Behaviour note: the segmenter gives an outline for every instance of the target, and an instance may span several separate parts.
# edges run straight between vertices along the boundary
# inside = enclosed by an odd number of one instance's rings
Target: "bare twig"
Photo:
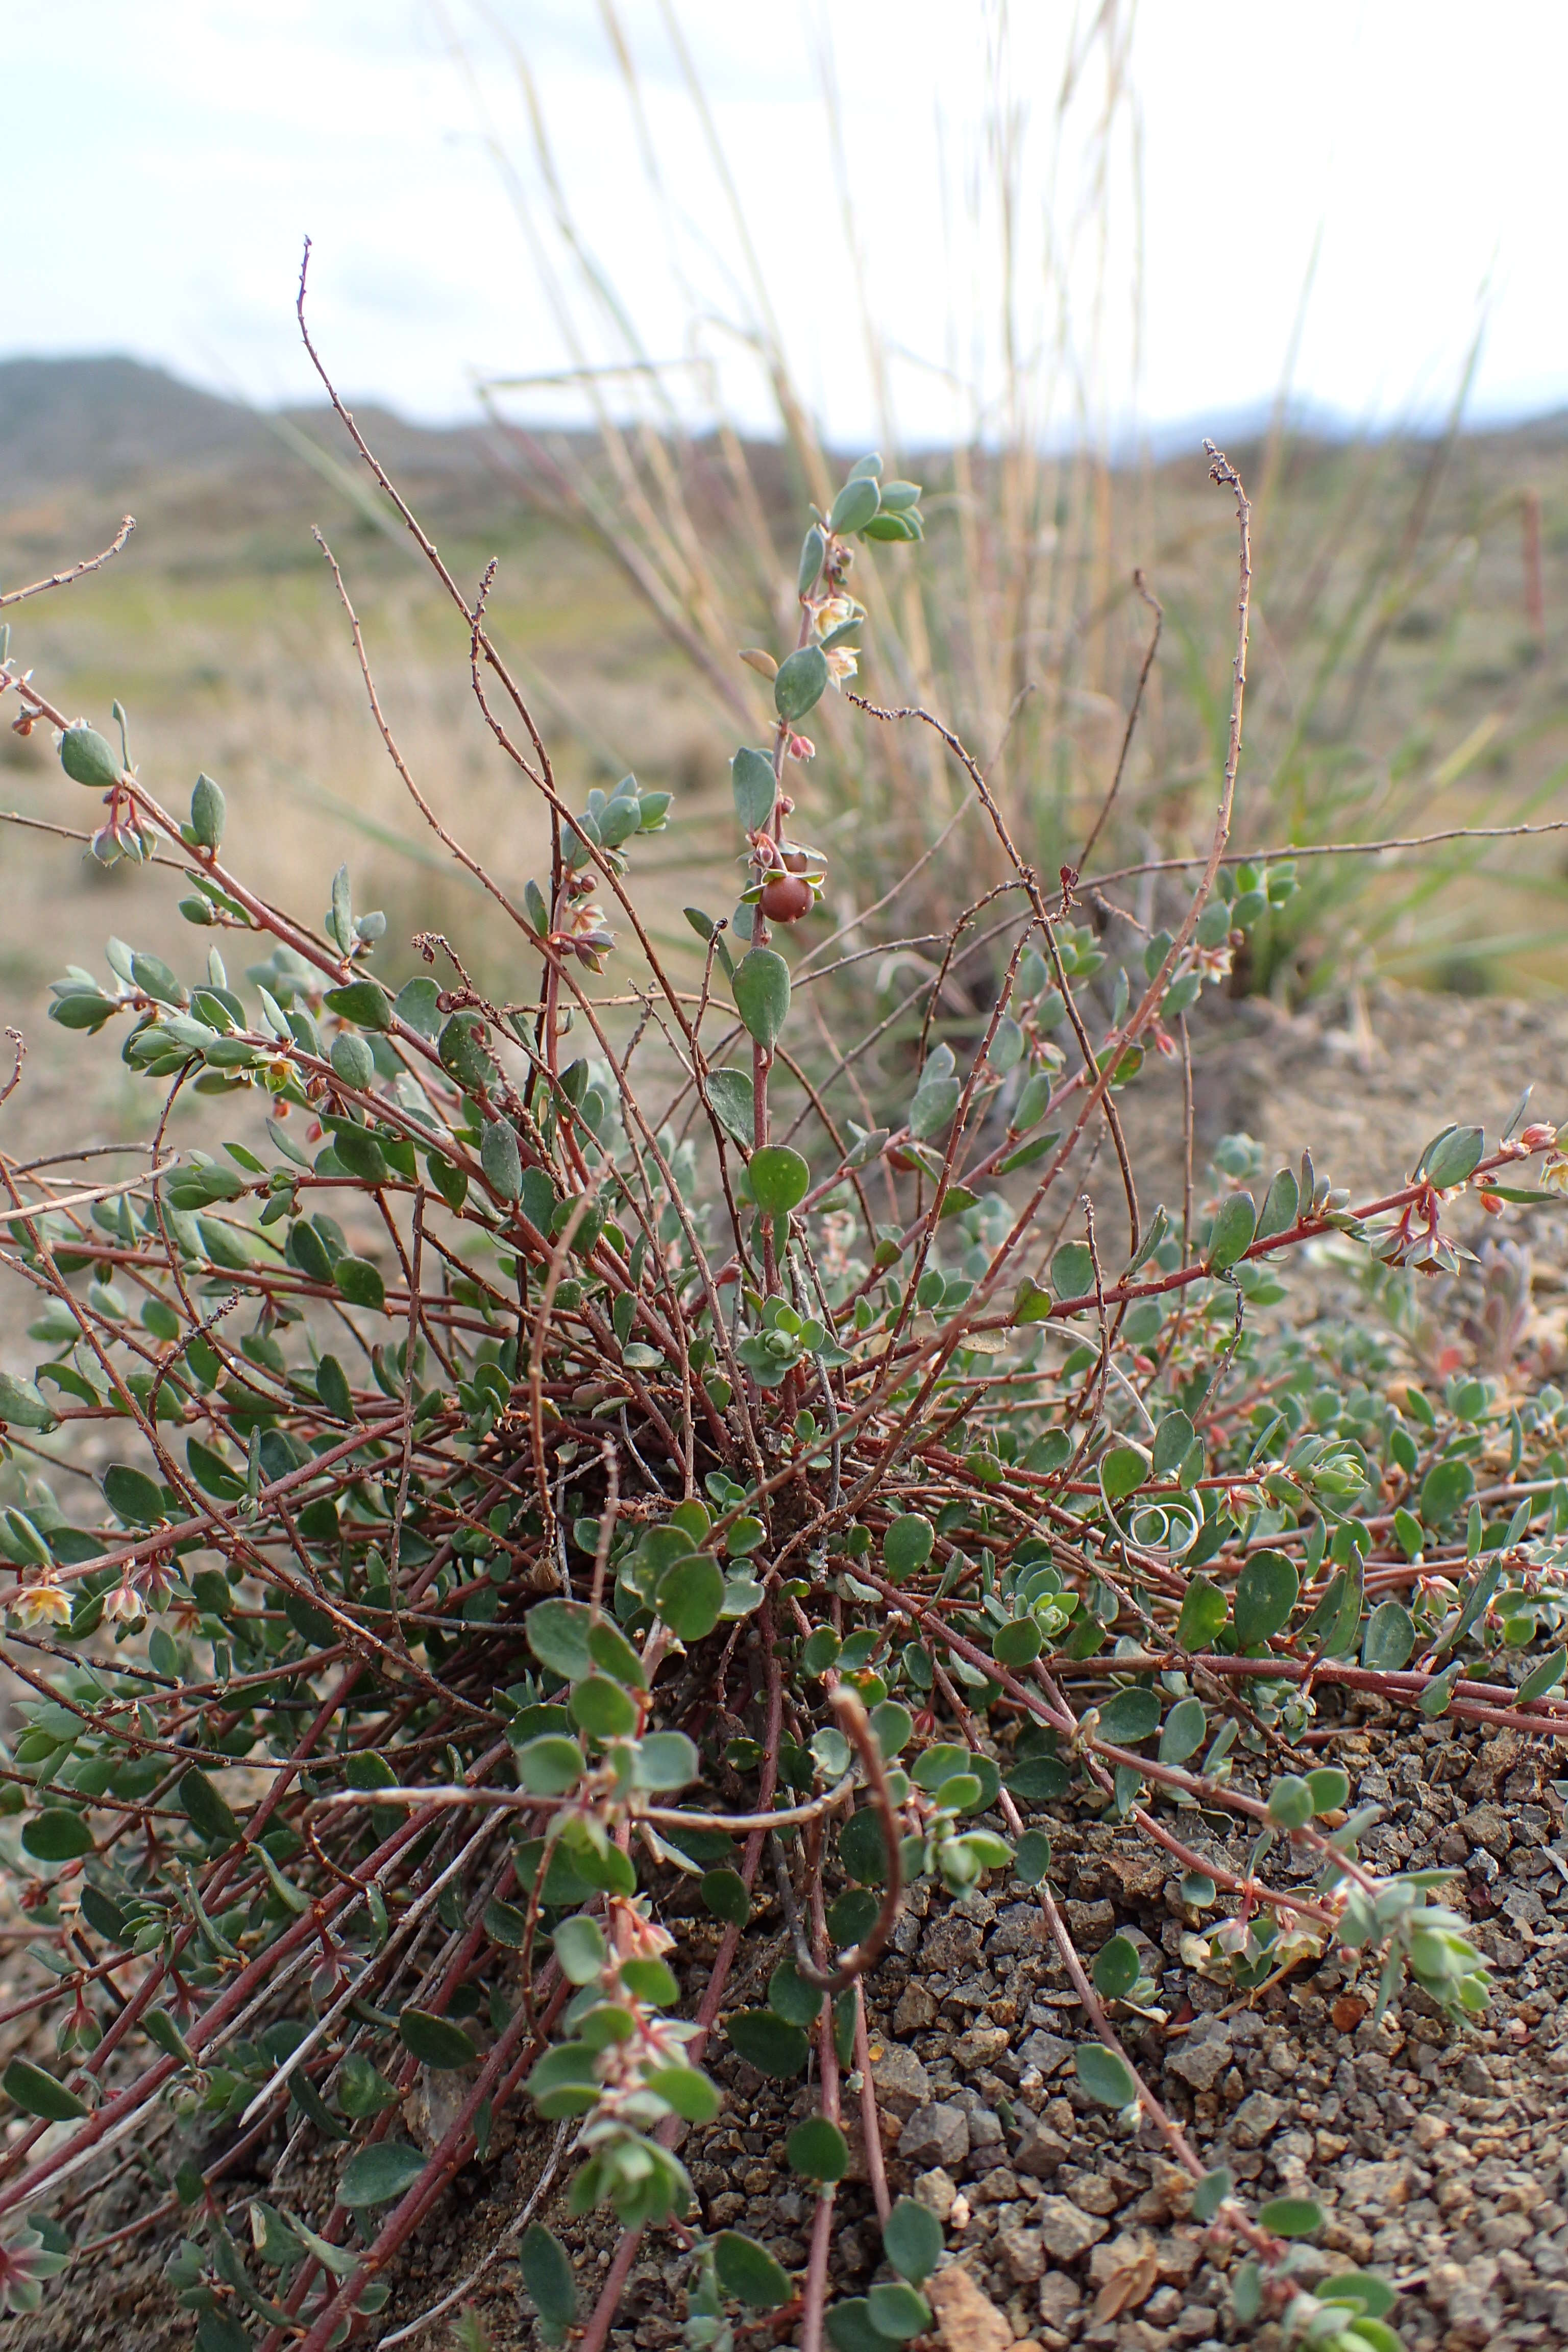
[[[0,610],[47,592],[71,584],[78,580],[99,570],[122,550],[136,526],[134,516],[126,515],[114,538],[100,553],[26,586],[0,593]]]

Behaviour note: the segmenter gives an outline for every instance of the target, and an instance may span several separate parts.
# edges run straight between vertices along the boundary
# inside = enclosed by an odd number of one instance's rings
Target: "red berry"
[[[814,895],[810,884],[793,875],[773,877],[764,886],[761,898],[761,912],[769,922],[786,924],[799,920],[811,910]]]

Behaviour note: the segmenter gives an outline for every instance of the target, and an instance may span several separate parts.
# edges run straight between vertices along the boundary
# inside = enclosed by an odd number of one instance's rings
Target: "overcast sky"
[[[290,309],[301,236],[315,238],[315,326],[343,385],[430,419],[471,412],[476,381],[623,359],[627,346],[563,263],[518,62],[528,64],[580,247],[612,279],[640,348],[655,361],[702,361],[668,380],[695,414],[715,394],[750,424],[766,421],[766,394],[739,332],[757,315],[741,247],[668,27],[672,12],[700,78],[792,364],[837,438],[868,438],[879,424],[834,173],[822,55],[831,48],[864,278],[904,432],[937,435],[1004,396],[999,217],[989,164],[1000,102],[1016,142],[1016,343],[1039,424],[1163,426],[1232,417],[1274,396],[1300,315],[1294,393],[1356,421],[1433,412],[1448,397],[1484,316],[1471,414],[1518,415],[1568,403],[1560,152],[1568,37],[1564,0],[1515,0],[1494,16],[1450,0],[1142,0],[1096,188],[1107,81],[1094,48],[1058,131],[1057,103],[1078,10],[1060,0],[1014,0],[1008,64],[997,66],[999,7],[964,0],[617,0],[645,109],[639,128],[595,0],[9,0],[0,184],[8,253],[0,353],[126,352],[262,402],[310,393]],[[582,414],[550,386],[524,395],[535,414]],[[665,202],[645,171],[644,129]]]

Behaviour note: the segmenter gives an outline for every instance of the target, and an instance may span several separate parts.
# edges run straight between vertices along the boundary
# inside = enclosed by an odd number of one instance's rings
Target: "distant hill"
[[[203,562],[232,560],[232,541],[252,531],[281,533],[293,547],[300,520],[314,520],[326,487],[374,519],[377,499],[346,432],[325,402],[272,413],[197,388],[162,368],[114,353],[82,357],[26,356],[0,361],[0,535],[15,520],[36,569],[52,552],[69,551],[105,510],[137,512],[145,533]],[[500,511],[563,514],[552,466],[524,442],[489,425],[425,427],[369,402],[353,412],[374,451],[433,528],[486,532]],[[1503,448],[1527,460],[1560,448],[1568,433],[1568,413],[1513,425],[1482,425],[1466,437],[1475,446]],[[747,443],[747,459],[767,512],[784,514],[795,492],[792,453],[778,444]],[[712,441],[700,442],[686,489],[700,522],[710,497],[727,513],[728,461]],[[1268,421],[1260,414],[1207,426],[1249,474]],[[1304,412],[1291,422],[1299,457],[1355,436],[1348,421]],[[1201,442],[1197,425],[1156,433],[1141,456],[1190,469]],[[596,462],[596,436],[543,429],[544,443],[575,442],[579,457]],[[1137,454],[1130,444],[1112,463],[1131,462]],[[932,470],[945,462],[942,452],[929,452]]]
[[[26,357],[0,362],[0,508],[43,488],[76,483],[100,490],[130,487],[139,479],[172,469],[273,469],[298,465],[261,412],[185,383],[166,371],[121,355],[79,358]],[[478,475],[486,470],[485,427],[426,428],[410,424],[384,409],[368,406],[355,415],[388,463],[425,473]],[[325,404],[289,412],[289,420],[333,454],[353,458],[349,439]]]
[[[106,487],[173,464],[242,458],[267,446],[271,439],[264,424],[243,406],[189,386],[165,372],[121,356],[64,359],[24,358],[0,362],[0,473],[11,496],[22,486],[48,487],[70,481]]]

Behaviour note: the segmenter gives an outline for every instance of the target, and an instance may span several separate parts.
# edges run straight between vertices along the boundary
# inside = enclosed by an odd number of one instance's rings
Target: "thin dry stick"
[[[1225,854],[1211,862],[1216,867],[1341,856],[1363,856],[1423,848],[1459,840],[1500,840],[1556,834],[1568,829],[1568,819],[1500,826],[1458,826],[1420,835],[1392,837],[1365,842],[1343,840],[1320,844],[1289,843]],[[1187,870],[1211,863],[1208,853],[1142,862],[1086,878],[1084,888],[1099,888],[1117,881],[1153,874]]]
[[[920,1391],[905,1412],[895,1444],[884,1458],[882,1475],[918,1423],[938,1377],[961,1341],[966,1322],[972,1323],[992,1297],[1020,1242],[1032,1226],[1041,1201],[1072,1157],[1090,1117],[1102,1102],[1122,1155],[1125,1149],[1108,1096],[1121,1052],[1155,1016],[1178,956],[1190,942],[1208,897],[1228,837],[1241,748],[1251,581],[1249,508],[1238,476],[1218,451],[1205,444],[1211,454],[1210,479],[1234,491],[1239,530],[1237,626],[1226,760],[1212,844],[1203,877],[1178,932],[1137,1009],[1100,1056],[1102,1065],[1092,1085],[1086,1087],[1074,1124],[1019,1214],[968,1307],[952,1325],[931,1360]],[[972,761],[952,737],[926,713],[912,713],[935,725],[965,764],[1016,867],[1023,873],[1003,822]],[[1123,1155],[1123,1179],[1135,1234],[1138,1216],[1131,1171]],[[1071,1013],[1073,1006],[1058,960],[1058,985]],[[1042,930],[1055,950],[1050,920],[1041,913]],[[1096,1060],[1085,1046],[1086,1076]],[[1037,898],[1038,881],[1031,877],[1031,902]]]
[[[977,763],[956,735],[940,719],[921,707],[881,708],[847,689],[847,698],[879,720],[919,719],[936,732],[967,772],[999,842],[1028,897],[1044,940],[1054,977],[1083,1057],[1086,1073],[1096,1068],[1096,1055],[1063,966],[1055,929],[1037,872],[1021,858],[1001,811]],[[1073,1148],[1091,1110],[1101,1108],[1114,1144],[1127,1204],[1131,1239],[1130,1255],[1136,1255],[1142,1233],[1135,1181],[1119,1114],[1108,1093],[1118,1057],[1113,1055],[1106,1064],[1068,1148]]]
[[[1155,1016],[1178,960],[1189,945],[1212,891],[1228,840],[1241,751],[1252,578],[1249,505],[1239,475],[1215,446],[1205,441],[1211,481],[1234,494],[1238,534],[1237,625],[1226,761],[1213,836],[1197,890],[1140,1003],[1121,1030],[1121,1043],[1131,1044]],[[1114,1066],[1114,1055],[1100,1076],[1100,1089],[1108,1089]]]
[[[528,921],[484,866],[445,827],[416,784],[384,718],[363,639],[360,621],[347,591],[337,560],[320,530],[313,526],[311,533],[331,569],[337,592],[351,627],[353,645],[372,714],[386,751],[416,806],[447,850],[498,903],[520,929],[529,929]]]
[[[399,1649],[407,1648],[399,1613],[402,1541],[413,1461],[413,1419],[419,1332],[426,1191],[423,1185],[416,1188],[412,1224],[403,1408],[404,1417],[400,1465],[388,1569],[389,1588],[394,1613],[394,1638]]]
[[[1142,570],[1133,570],[1132,580],[1137,592],[1156,617],[1132,698],[1111,783],[1073,873],[1073,883],[1081,875],[1111,812],[1121,787],[1145,691],[1157,652],[1163,628],[1163,610],[1157,598],[1147,589]]]
[[[122,550],[136,526],[135,518],[128,514],[123,519],[112,541],[97,555],[81,561],[68,568],[23,587],[0,593],[0,610],[51,590],[68,585],[84,576],[98,571]]]

